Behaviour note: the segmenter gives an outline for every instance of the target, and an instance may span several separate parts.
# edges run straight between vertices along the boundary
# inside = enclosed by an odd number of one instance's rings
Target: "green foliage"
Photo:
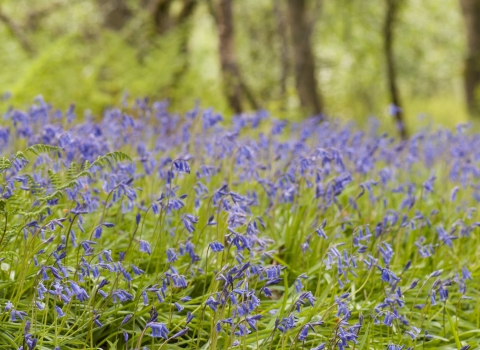
[[[12,164],[9,159],[5,157],[1,157],[0,160],[0,172],[1,172],[8,169],[12,167]]]
[[[8,1],[1,8],[20,24],[22,29],[37,49],[36,56],[29,57],[4,25],[0,25],[0,65],[4,68],[0,77],[2,89],[13,92],[12,103],[18,106],[26,104],[39,94],[63,110],[75,101],[80,115],[88,108],[95,114],[101,113],[104,108],[119,103],[126,92],[133,97],[168,98],[175,109],[183,112],[198,99],[206,107],[213,105],[219,111],[229,110],[222,92],[215,23],[205,3],[198,6],[194,15],[186,25],[176,27],[161,35],[155,34],[151,13],[134,0],[129,3],[135,17],[121,32],[112,32],[101,28],[101,16],[94,0],[78,0],[71,4],[54,7],[35,23],[30,23],[27,14],[51,7],[50,1],[41,0],[33,5],[27,0]],[[369,115],[386,116],[387,96],[382,31],[384,16],[384,1],[378,0],[369,2],[340,0],[323,2],[320,8],[313,1],[310,12],[313,32],[312,40],[318,63],[318,76],[328,115],[361,119]],[[458,1],[404,0],[396,33],[395,54],[398,66],[401,95],[410,125],[416,125],[416,115],[425,113],[448,125],[467,120],[463,100],[462,71],[465,48],[465,34]],[[281,94],[279,83],[281,72],[281,50],[272,1],[246,0],[235,4],[236,49],[242,74],[262,106],[277,114],[294,118],[299,104],[295,89],[292,64],[290,64],[285,95]]]
[[[59,151],[61,148],[54,146],[41,144],[37,144],[29,147],[23,152],[25,153],[30,152],[36,155],[38,155],[42,153],[48,153],[52,152]],[[19,155],[17,152],[17,156]],[[22,157],[24,157],[23,154]]]
[[[88,169],[92,168],[96,166],[104,167],[108,165],[112,167],[113,165],[112,161],[113,162],[128,161],[132,161],[132,159],[125,153],[118,151],[113,151],[115,152],[110,152],[100,157],[91,164],[88,168]]]

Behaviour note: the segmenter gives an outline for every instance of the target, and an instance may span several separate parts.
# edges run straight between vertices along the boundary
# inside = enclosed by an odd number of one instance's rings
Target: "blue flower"
[[[149,243],[148,242],[144,240],[141,240],[139,241],[140,245],[140,252],[142,252],[146,253],[150,255],[151,253],[151,248]]]
[[[216,242],[213,242],[209,243],[209,246],[213,253],[214,252],[219,252],[223,251],[224,247],[221,243],[214,241]]]
[[[168,339],[168,334],[169,332],[167,328],[164,323],[154,322],[149,322],[146,326],[146,328],[150,328],[152,330],[151,337],[155,338],[159,338]]]
[[[62,309],[57,305],[55,305],[55,307],[54,307],[56,312],[58,316],[59,317],[63,317],[65,315]]]

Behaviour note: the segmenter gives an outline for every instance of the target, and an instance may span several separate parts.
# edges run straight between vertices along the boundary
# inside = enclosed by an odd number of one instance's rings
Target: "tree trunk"
[[[315,114],[321,113],[323,108],[322,101],[318,91],[316,77],[315,61],[311,46],[310,39],[313,27],[308,21],[306,11],[305,0],[287,0],[289,13],[289,19],[293,45],[294,53],[295,71],[296,87],[299,97],[301,105],[310,113]]]
[[[242,86],[239,77],[239,72],[235,53],[234,40],[233,15],[232,12],[232,0],[220,0],[219,3],[217,15],[217,22],[219,38],[219,53],[225,91],[229,104],[235,113],[241,113],[243,110],[241,99]]]
[[[170,8],[173,1],[171,0],[157,0],[153,5],[153,9],[152,9],[155,26],[157,33],[162,35],[168,31],[172,26],[172,20],[170,14]]]
[[[104,27],[117,31],[121,30],[127,23],[131,19],[133,15],[127,4],[127,0],[96,0],[99,6],[103,16],[103,23]]]
[[[467,32],[467,42],[468,50],[465,62],[464,80],[467,106],[471,115],[480,116],[480,105],[478,96],[478,87],[480,84],[480,0],[460,0],[461,5]]]
[[[386,12],[384,26],[384,51],[386,60],[388,88],[390,95],[390,101],[391,105],[390,112],[395,118],[397,126],[397,129],[402,139],[407,139],[407,134],[404,121],[404,116],[397,83],[397,75],[393,49],[394,39],[394,30],[398,12],[398,7],[400,3],[400,0],[386,0]]]

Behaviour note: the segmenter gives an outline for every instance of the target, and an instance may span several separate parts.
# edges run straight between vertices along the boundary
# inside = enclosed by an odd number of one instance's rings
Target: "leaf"
[[[63,193],[59,190],[56,190],[56,191],[49,195],[43,197],[38,200],[43,201],[48,201],[52,200],[56,198],[60,198],[63,197]]]
[[[363,337],[358,347],[358,350],[362,350],[364,347],[369,336],[370,323],[368,323]]]
[[[93,177],[92,176],[88,171],[83,171],[81,172],[76,175],[75,175],[74,179],[77,179],[83,176]]]
[[[458,349],[460,349],[462,346],[454,323],[452,318],[451,317],[449,311],[448,313],[448,308],[445,308],[446,313],[448,318],[453,335]]]
[[[60,178],[58,174],[53,171],[54,170],[49,169],[48,171],[48,175],[51,183],[54,189],[58,189],[59,186],[60,188]]]
[[[76,180],[72,180],[74,181],[71,181],[63,185],[58,188],[59,192],[61,190],[63,190],[67,188],[72,188],[76,186],[77,185],[78,185],[77,181]]]
[[[71,181],[71,180],[75,179],[76,174],[79,172],[79,167],[77,163],[73,162],[71,162],[69,167],[66,173],[67,179],[67,180]]]
[[[37,144],[29,147],[25,150],[25,154],[27,152],[35,153],[33,154],[38,155],[42,153],[48,153],[61,150],[61,148],[54,146],[42,144]]]
[[[43,191],[43,190],[40,184],[29,174],[25,174],[25,176],[28,180],[28,184],[32,193],[39,193]]]
[[[3,171],[8,169],[12,167],[12,164],[9,159],[5,157],[1,157],[0,160],[0,171]]]
[[[26,156],[25,156],[24,152],[20,151],[18,151],[15,155],[13,159],[22,158],[20,159],[26,160]]]
[[[128,161],[132,161],[132,159],[126,154],[122,152],[118,151],[114,151],[106,154],[103,156],[99,157],[90,165],[89,169],[93,167],[94,166],[99,166],[104,167],[108,165],[113,166],[112,162]]]
[[[49,207],[45,206],[39,209],[40,210],[26,212],[22,211],[19,211],[19,214],[23,215],[26,219],[30,219],[38,217],[42,215],[48,215],[48,208]]]

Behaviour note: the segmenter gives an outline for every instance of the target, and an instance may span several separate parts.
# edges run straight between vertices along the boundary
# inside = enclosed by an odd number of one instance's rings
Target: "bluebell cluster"
[[[478,309],[470,298],[478,296],[478,202],[480,198],[480,137],[463,124],[455,130],[424,130],[405,142],[381,133],[375,123],[367,132],[338,121],[315,117],[296,123],[274,118],[264,111],[234,116],[227,120],[213,110],[196,107],[183,115],[168,112],[168,103],[140,99],[122,109],[108,109],[101,118],[87,114],[78,118],[73,105],[64,114],[39,97],[26,112],[12,108],[5,112],[0,137],[2,179],[0,205],[0,300],[4,306],[0,326],[0,345],[20,349],[111,348],[139,349],[148,348],[240,348],[381,349],[436,348],[446,344],[470,348],[459,335],[478,327]]]

